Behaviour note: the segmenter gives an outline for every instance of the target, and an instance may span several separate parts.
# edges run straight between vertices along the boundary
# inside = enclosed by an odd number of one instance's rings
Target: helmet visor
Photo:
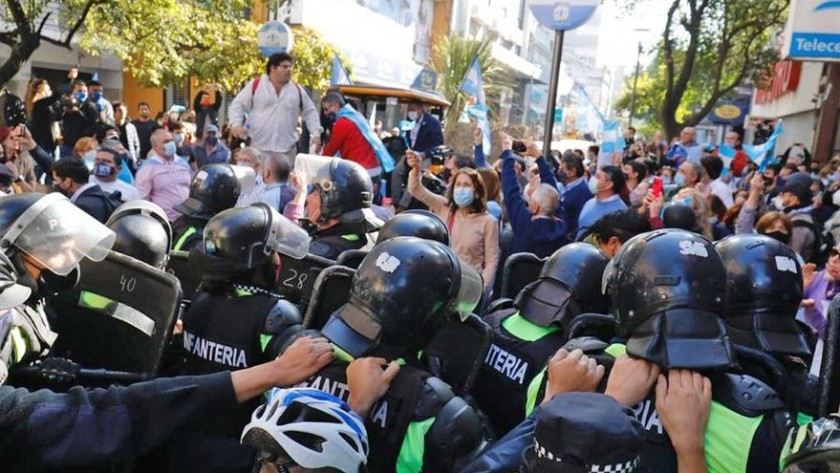
[[[306,154],[298,154],[295,160],[295,172],[298,177],[302,177],[306,185],[320,185],[321,187],[330,186],[332,181],[331,170],[337,158]]]
[[[483,294],[483,281],[479,272],[471,266],[463,261],[461,261],[461,282],[456,301],[456,309],[463,322],[469,314],[474,311],[480,301]]]
[[[240,190],[240,195],[249,194],[253,191],[256,185],[256,175],[254,169],[248,166],[234,165],[230,165],[231,168],[239,184]]]
[[[296,259],[302,259],[307,255],[311,239],[308,233],[302,228],[291,221],[269,206],[262,204],[269,212],[270,216],[269,233],[266,240],[266,254],[275,251],[284,254]]]
[[[86,257],[94,261],[101,261],[106,257],[115,240],[114,232],[77,207],[65,197],[53,192],[42,198],[23,213],[15,222],[3,238],[4,246],[13,244],[34,259],[44,267],[59,275],[67,275]]]

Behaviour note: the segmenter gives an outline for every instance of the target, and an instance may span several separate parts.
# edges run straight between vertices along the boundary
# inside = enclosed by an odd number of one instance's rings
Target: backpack
[[[108,194],[102,191],[100,196],[104,203],[107,210],[109,216],[114,212],[116,208],[123,204],[121,192],[119,191],[115,191],[110,194]]]

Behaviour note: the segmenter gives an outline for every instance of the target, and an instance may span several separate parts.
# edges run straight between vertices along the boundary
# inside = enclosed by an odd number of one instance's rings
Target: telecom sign
[[[258,31],[257,36],[257,43],[262,56],[268,57],[276,53],[288,52],[292,49],[293,43],[293,37],[291,29],[287,24],[277,21],[270,21],[262,25]]]
[[[785,33],[785,45],[783,51],[787,58],[794,59],[816,61],[840,61],[840,1],[832,0],[793,0]]]
[[[574,29],[586,22],[592,16],[601,0],[568,0],[564,1],[552,0],[527,0],[527,4],[532,13],[535,17],[542,25],[557,31],[562,31]]]

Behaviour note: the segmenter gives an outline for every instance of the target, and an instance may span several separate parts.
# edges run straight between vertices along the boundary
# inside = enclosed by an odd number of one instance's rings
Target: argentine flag
[[[759,145],[743,145],[743,149],[749,158],[758,165],[759,171],[763,171],[775,158],[774,153],[775,148],[778,137],[784,132],[781,120],[779,120],[775,127],[775,128],[768,141]]]
[[[614,120],[609,120],[604,123],[604,129],[602,139],[601,152],[608,153],[623,152],[625,145],[625,141],[623,136],[620,132],[620,126],[618,121]]]
[[[729,172],[731,164],[737,153],[737,150],[729,146],[722,144],[719,148],[718,154],[723,162],[723,169],[721,173],[721,177],[726,175]]]
[[[331,86],[346,85],[352,85],[353,83],[349,76],[340,59],[337,53],[333,57],[330,84]]]
[[[491,153],[491,141],[490,128],[488,114],[483,87],[483,83],[481,67],[477,56],[469,68],[460,88],[460,91],[466,93],[470,98],[469,102],[465,110],[468,115],[475,117],[482,130],[483,137],[483,141],[482,145],[485,155]]]

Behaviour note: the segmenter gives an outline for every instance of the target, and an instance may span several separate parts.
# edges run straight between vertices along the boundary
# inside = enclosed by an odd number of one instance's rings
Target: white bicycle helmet
[[[363,420],[349,408],[347,404],[332,395],[310,388],[281,389],[276,388],[270,392],[266,403],[255,410],[249,423],[244,429],[241,439],[242,443],[255,449],[272,461],[313,469],[322,468],[333,468],[345,473],[359,473],[366,464],[369,448],[367,434]]]

